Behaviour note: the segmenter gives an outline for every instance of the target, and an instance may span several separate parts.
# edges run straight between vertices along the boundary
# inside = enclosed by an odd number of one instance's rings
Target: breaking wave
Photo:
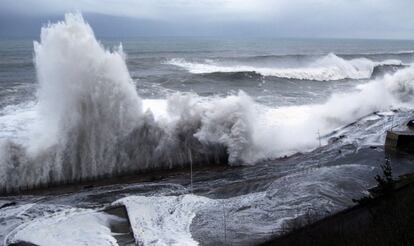
[[[402,62],[398,60],[387,60],[380,62],[375,62],[366,58],[361,58],[349,60],[346,60],[332,53],[329,54],[310,63],[303,67],[276,67],[252,65],[240,65],[228,64],[207,60],[203,63],[195,62],[189,62],[184,59],[176,58],[169,60],[166,64],[174,65],[185,69],[194,74],[215,74],[220,73],[237,74],[244,73],[253,76],[257,74],[264,76],[270,76],[282,78],[304,80],[327,81],[349,79],[370,79],[374,71],[378,67],[389,66],[398,67],[403,66]]]
[[[224,163],[237,164],[244,161],[250,139],[249,125],[251,125],[249,114],[251,99],[243,93],[208,103],[204,103],[192,95],[172,95],[168,100],[167,117],[156,122],[151,111],[143,111],[142,102],[136,91],[126,66],[122,46],[116,47],[113,51],[107,50],[97,41],[91,28],[79,14],[66,14],[65,20],[42,28],[40,42],[34,42],[36,68],[39,85],[37,96],[38,102],[34,109],[36,115],[26,142],[2,139],[0,149],[0,185],[5,191],[17,189],[28,189],[46,184],[72,182],[145,170],[181,166],[191,163]],[[213,127],[218,123],[221,127]]]
[[[237,59],[244,60],[252,61],[271,60],[269,61],[281,59],[286,60],[301,60],[305,59],[309,57],[321,57],[326,56],[326,53],[322,53],[314,52],[316,53],[304,54],[298,53],[288,54],[290,53],[284,54],[267,54],[263,55],[243,56],[237,56]],[[414,55],[414,50],[398,50],[394,51],[388,51],[368,52],[335,52],[334,54],[339,57],[344,58],[348,58],[353,59],[351,58],[366,57],[376,57],[389,56],[393,57],[404,56],[409,56]],[[235,58],[234,56],[230,58]]]
[[[42,28],[40,42],[34,42],[35,62],[39,85],[37,96],[38,103],[29,109],[29,114],[33,119],[26,141],[16,141],[12,138],[0,139],[0,186],[4,192],[31,188],[49,184],[60,184],[155,169],[179,167],[191,164],[227,163],[231,165],[252,164],[260,160],[312,149],[318,146],[317,132],[326,133],[375,111],[388,110],[392,107],[412,107],[414,96],[414,69],[410,67],[358,87],[353,93],[333,95],[325,104],[275,108],[270,108],[259,104],[243,92],[223,98],[214,97],[204,98],[191,93],[171,94],[166,100],[142,100],[138,95],[126,66],[122,46],[108,51],[97,41],[90,26],[77,14],[66,14],[65,20]],[[368,76],[373,68],[371,63],[365,59],[346,61],[331,54],[317,62],[328,65],[331,61],[340,73],[350,69],[347,73],[357,77]],[[332,76],[333,73],[313,74],[313,77]]]
[[[414,50],[398,50],[400,51],[383,52],[379,52],[363,53],[359,53],[362,55],[414,55]]]

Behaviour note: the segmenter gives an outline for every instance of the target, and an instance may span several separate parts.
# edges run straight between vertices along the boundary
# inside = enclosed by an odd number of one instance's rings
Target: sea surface
[[[56,239],[63,245],[118,245],[110,229],[111,223],[119,219],[99,211],[110,204],[124,204],[127,208],[136,241],[146,245],[249,245],[259,243],[286,230],[290,221],[312,216],[318,219],[353,205],[352,199],[366,195],[386,157],[383,148],[386,130],[403,125],[412,118],[414,106],[414,41],[388,40],[247,38],[166,37],[152,38],[110,38],[95,37],[91,28],[79,17],[67,16],[65,22],[45,27],[39,39],[0,40],[0,188],[5,192],[59,183],[74,183],[99,177],[139,171],[183,168],[170,174],[166,171],[160,171],[160,177],[152,181],[89,188],[80,191],[55,195],[2,196],[0,203],[7,206],[0,208],[0,239],[6,244],[19,241],[27,241],[41,245],[55,245]],[[392,164],[396,175],[414,171],[414,165],[403,158],[394,157]]]

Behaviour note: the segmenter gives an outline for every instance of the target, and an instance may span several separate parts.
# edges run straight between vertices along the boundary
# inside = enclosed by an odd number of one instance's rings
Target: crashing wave
[[[183,59],[175,58],[167,62],[167,64],[174,65],[186,69],[191,73],[198,74],[228,73],[232,74],[239,73],[246,73],[251,76],[255,74],[259,74],[263,76],[270,76],[282,78],[304,80],[327,81],[350,79],[367,79],[371,78],[375,68],[379,66],[402,66],[402,62],[398,60],[388,60],[381,62],[375,62],[365,58],[346,60],[331,53],[319,59],[304,67],[267,67],[251,65],[227,65],[208,60],[205,63],[189,62]]]
[[[126,66],[121,46],[112,51],[107,50],[96,40],[92,30],[79,14],[67,14],[64,21],[42,28],[40,43],[35,42],[35,63],[39,83],[38,100],[35,111],[37,115],[28,140],[25,144],[4,138],[0,143],[0,186],[6,191],[17,189],[28,189],[46,184],[73,182],[153,169],[178,167],[190,164],[227,163],[232,165],[250,161],[251,129],[253,117],[249,116],[253,104],[250,98],[242,92],[237,95],[205,103],[196,96],[188,94],[170,96],[167,103],[168,119],[156,120],[150,110],[143,112],[142,101],[136,91]]]
[[[32,127],[23,134],[29,136],[26,141],[4,138],[0,140],[0,188],[5,192],[56,184],[68,183],[145,171],[152,169],[165,169],[193,164],[210,164],[227,163],[231,165],[252,164],[260,160],[312,149],[318,146],[317,132],[326,133],[375,111],[387,110],[395,106],[411,107],[414,97],[414,69],[410,67],[361,86],[353,93],[333,95],[325,104],[275,108],[268,108],[255,102],[243,92],[223,98],[203,98],[193,94],[173,94],[160,103],[144,101],[138,96],[126,66],[122,46],[111,51],[107,50],[96,40],[92,30],[80,15],[67,14],[64,21],[42,28],[40,43],[35,43],[35,61],[39,84],[38,103],[30,113]],[[360,71],[345,61],[341,61],[345,68],[351,67],[356,75],[371,69],[366,60],[357,60],[354,64],[360,64]],[[332,54],[318,62],[327,65],[334,60],[340,59]]]

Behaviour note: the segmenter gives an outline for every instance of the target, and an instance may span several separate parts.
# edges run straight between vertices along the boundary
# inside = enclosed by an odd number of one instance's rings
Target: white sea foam
[[[282,230],[285,223],[290,220],[305,217],[311,208],[320,208],[314,216],[321,218],[353,204],[352,199],[361,196],[370,185],[369,178],[373,176],[376,168],[355,164],[318,168],[295,173],[276,180],[263,192],[251,193],[226,199],[212,199],[191,194],[176,196],[129,196],[118,200],[113,204],[122,204],[126,206],[136,240],[142,245],[199,245],[192,232],[196,231],[196,235],[205,237],[217,244],[225,243],[226,238],[233,243],[239,241],[244,244],[253,244],[255,237],[259,238],[263,235],[273,234]],[[251,235],[249,239],[238,239],[238,235]],[[197,222],[193,221],[198,216]]]
[[[309,169],[288,175],[273,181],[265,191],[259,192],[223,199],[213,199],[201,196],[190,194],[176,196],[128,196],[115,201],[112,205],[124,205],[127,210],[128,216],[135,239],[141,245],[198,245],[199,236],[203,236],[214,242],[223,243],[226,239],[232,242],[242,242],[253,245],[255,239],[280,231],[285,222],[303,216],[312,208],[319,207],[317,216],[323,217],[348,206],[352,203],[351,199],[361,196],[372,183],[371,178],[375,172],[375,168],[363,165],[350,164],[337,166]],[[42,245],[118,245],[110,229],[112,224],[123,219],[118,217],[88,209],[83,209],[63,207],[57,209],[56,205],[48,204],[52,212],[47,215],[38,215],[31,219],[23,212],[40,204],[28,204],[20,206],[4,208],[3,215],[7,218],[13,218],[18,221],[17,225],[4,239],[5,245],[22,241]],[[237,235],[252,235],[247,239]]]
[[[74,245],[105,246],[117,246],[118,244],[116,240],[111,234],[109,226],[112,220],[119,220],[120,218],[90,210],[70,209],[48,216],[37,218],[32,221],[23,224],[18,227],[7,236],[4,243],[7,245],[12,243],[25,242],[29,242],[37,245],[48,246],[69,246]]]
[[[4,108],[0,112],[0,141],[3,140],[12,139],[22,144],[26,144],[29,139],[30,131],[30,126],[34,121],[36,117],[36,111],[34,102],[28,102],[17,105],[10,105]]]
[[[126,206],[135,238],[141,245],[199,245],[192,237],[190,230],[190,225],[198,210],[202,209],[205,205],[214,203],[214,200],[199,196],[191,195],[185,195],[183,196],[167,196],[155,197],[133,196],[127,197],[117,201],[115,204],[122,204]]]
[[[308,169],[290,174],[275,180],[262,192],[256,192],[224,199],[213,199],[197,195],[190,194],[175,196],[128,196],[115,201],[113,205],[125,204],[135,240],[141,245],[197,245],[203,237],[222,245],[226,239],[230,242],[243,242],[250,245],[258,238],[263,240],[264,236],[279,232],[287,221],[305,216],[309,209],[320,208],[314,216],[323,217],[353,204],[352,199],[359,197],[375,182],[372,178],[377,170],[373,167],[355,164],[343,165]],[[40,245],[118,245],[110,229],[114,222],[119,222],[122,218],[95,211],[91,209],[72,208],[54,204],[38,204],[13,205],[2,209],[0,214],[9,219],[6,224],[15,219],[14,227],[4,240],[5,245],[12,243],[24,241]],[[30,213],[25,213],[29,209],[43,211],[30,219]],[[47,206],[46,215],[44,215],[45,208],[40,209],[36,206]]]
[[[247,65],[229,65],[223,64],[209,60],[204,63],[189,62],[183,59],[176,58],[169,61],[166,63],[187,69],[190,72],[195,74],[214,73],[221,72],[225,73],[236,72],[255,72],[264,76],[273,76],[283,78],[305,80],[328,81],[346,79],[369,79],[374,71],[375,66],[382,65],[402,65],[402,62],[398,60],[388,60],[381,62],[375,62],[365,58],[361,58],[349,60],[341,58],[332,53],[329,54],[303,67],[275,67]]]

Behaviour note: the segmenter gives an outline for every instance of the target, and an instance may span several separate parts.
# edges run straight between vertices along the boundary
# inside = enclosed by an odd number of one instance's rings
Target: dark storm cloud
[[[411,12],[414,7],[414,1],[408,0],[268,0],[129,0],[0,0],[0,36],[31,36],[37,34],[42,23],[62,18],[63,13],[70,11],[82,11],[99,36],[151,36],[167,35],[205,36],[223,35],[238,36],[331,37],[368,38],[414,38],[414,19]]]

